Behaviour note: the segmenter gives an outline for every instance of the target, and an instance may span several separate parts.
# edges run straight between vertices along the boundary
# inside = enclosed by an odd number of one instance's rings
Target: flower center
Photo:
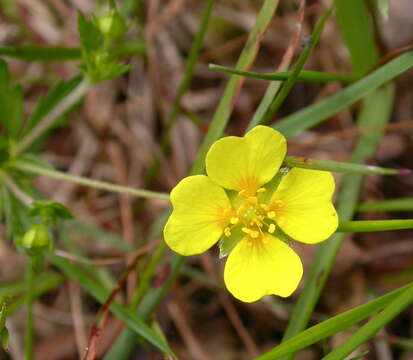
[[[236,226],[240,225],[242,232],[248,235],[249,240],[260,239],[265,241],[264,232],[267,232],[271,234],[275,232],[276,226],[274,221],[278,211],[283,205],[282,201],[278,200],[273,204],[267,204],[266,202],[260,201],[260,194],[265,192],[266,188],[259,188],[254,195],[248,194],[246,190],[241,190],[234,202],[236,205],[234,206],[235,210],[232,210],[229,217],[229,223],[231,224],[224,229],[224,235],[228,237],[232,234],[231,230]]]

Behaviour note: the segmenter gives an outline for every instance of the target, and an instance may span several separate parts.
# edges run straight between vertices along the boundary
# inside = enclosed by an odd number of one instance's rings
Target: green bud
[[[104,14],[96,19],[96,23],[99,29],[103,35],[107,38],[112,39],[116,39],[128,30],[128,26],[126,24],[124,19],[117,11],[111,11]]]
[[[48,230],[44,225],[38,224],[34,224],[36,225],[32,225],[32,228],[24,234],[20,244],[27,249],[36,249],[45,248],[49,246],[50,240]]]

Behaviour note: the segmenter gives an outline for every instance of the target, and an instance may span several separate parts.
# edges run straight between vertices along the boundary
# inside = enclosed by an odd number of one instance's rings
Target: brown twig
[[[116,296],[120,292],[127,282],[128,277],[131,272],[135,269],[137,264],[141,257],[142,257],[158,245],[159,241],[156,240],[151,242],[145,246],[136,251],[131,261],[110,294],[105,302],[99,310],[97,315],[102,314],[100,321],[95,325],[91,328],[88,344],[85,355],[83,360],[94,360],[96,356],[96,353],[98,341],[100,335],[103,331],[107,322],[109,315],[109,309]]]

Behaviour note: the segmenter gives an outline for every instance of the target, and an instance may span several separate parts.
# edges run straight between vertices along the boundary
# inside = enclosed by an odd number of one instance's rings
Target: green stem
[[[318,170],[336,172],[342,173],[361,174],[368,174],[391,175],[406,175],[412,172],[408,169],[391,169],[368,165],[344,162],[339,162],[299,157],[290,156],[286,156],[284,160],[284,165],[290,167],[296,167],[300,168]]]
[[[55,107],[22,139],[16,146],[13,150],[11,156],[16,157],[23,152],[41,135],[48,129],[53,122],[79,101],[83,97],[90,85],[90,81],[86,76],[71,93],[66,97]]]
[[[329,18],[333,10],[333,6],[331,6],[322,16],[316,26],[312,35],[310,39],[310,45],[305,48],[301,53],[292,72],[290,77],[288,78],[270,106],[267,112],[259,123],[264,124],[268,123],[278,110],[291,90],[297,80],[299,75],[308,59],[318,42],[320,38],[326,22]]]
[[[169,195],[167,194],[140,189],[135,189],[130,187],[122,186],[97,180],[95,180],[84,177],[72,175],[38,166],[20,161],[15,161],[11,166],[16,169],[33,173],[39,175],[41,175],[60,180],[63,180],[99,189],[140,197],[164,200],[169,201]]]
[[[413,210],[413,197],[406,197],[408,198],[393,199],[378,201],[363,203],[358,206],[358,211],[362,212],[367,211],[409,211]]]
[[[357,74],[337,74],[315,71],[310,71],[302,70],[297,76],[296,81],[299,82],[321,83],[338,82],[347,84],[348,83],[352,83],[360,79],[362,77]],[[292,71],[287,71],[263,74],[261,73],[244,71],[226,67],[214,64],[209,64],[210,69],[223,72],[242,76],[264,80],[273,81],[285,81],[289,79],[295,73]]]
[[[386,231],[408,229],[413,229],[413,219],[404,219],[398,220],[383,220],[361,221],[345,221],[340,223],[336,232],[342,233],[345,232],[363,232]]]
[[[34,291],[34,282],[35,278],[34,261],[32,258],[28,258],[26,264],[25,288],[26,292],[26,307],[27,305],[26,316],[25,332],[24,343],[24,360],[33,360],[33,313]]]
[[[216,0],[208,0],[201,17],[201,22],[198,30],[196,34],[190,51],[188,57],[181,82],[178,89],[177,94],[172,104],[170,115],[162,139],[162,143],[165,148],[169,145],[169,134],[179,114],[182,97],[189,88],[192,80],[194,68],[202,48],[204,36],[208,26],[213,6]]]

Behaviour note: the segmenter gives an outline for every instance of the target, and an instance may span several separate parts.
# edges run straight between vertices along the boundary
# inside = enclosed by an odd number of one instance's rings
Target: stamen
[[[268,229],[268,231],[271,235],[272,234],[275,232],[275,228],[276,228],[275,224],[272,223],[272,225],[271,223]]]
[[[246,192],[246,190],[244,189],[238,192],[239,197],[240,196],[244,196]]]
[[[257,231],[251,231],[250,236],[253,238],[258,238],[259,234],[259,232]]]
[[[260,206],[263,210],[268,211],[270,210],[268,209],[270,209],[268,205],[264,204],[260,204]]]
[[[239,218],[237,217],[231,217],[230,219],[230,223],[235,225],[236,224],[239,222]]]
[[[229,227],[226,227],[224,230],[224,234],[226,237],[230,237],[231,235],[231,231]]]
[[[247,228],[248,227],[244,227],[241,229],[244,233],[249,234],[251,233],[251,229]]]
[[[267,217],[270,217],[268,218],[273,219],[275,217],[276,213],[273,211],[271,211],[267,213]]]
[[[277,208],[280,208],[284,206],[284,202],[281,200],[276,200],[275,199],[274,204]]]
[[[258,205],[258,198],[254,196],[251,196],[247,198],[247,201],[254,205]]]
[[[259,188],[257,191],[257,193],[262,193],[267,191],[267,189],[265,188]]]

